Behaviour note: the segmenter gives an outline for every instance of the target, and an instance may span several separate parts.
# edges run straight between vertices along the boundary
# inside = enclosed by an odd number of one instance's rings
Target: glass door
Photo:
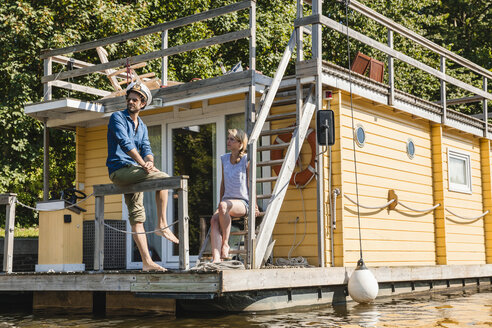
[[[153,126],[148,126],[149,139],[154,157],[154,163],[157,168],[162,171],[163,170],[162,155],[162,125],[155,125]],[[157,222],[157,212],[155,200],[155,193],[153,190],[148,192],[144,192],[144,203],[146,218],[144,225],[146,233],[155,230]],[[150,254],[155,263],[163,265],[163,244],[168,243],[165,239],[152,233],[148,233],[146,236]],[[127,248],[127,269],[138,269],[142,268],[142,263],[140,255],[135,243],[133,240],[132,235],[128,235],[126,244]],[[123,217],[128,221],[128,215],[126,206],[123,198]],[[130,224],[127,224],[128,231],[131,231]]]
[[[223,124],[219,119],[205,120],[168,125],[168,160],[169,174],[174,176],[185,175],[189,176],[188,185],[189,240],[190,260],[192,267],[200,250],[200,217],[210,218],[217,206],[218,188],[220,184],[219,157],[217,153],[217,143],[224,143],[222,135],[217,133]],[[178,267],[178,245],[174,245],[166,245],[165,266],[170,267]],[[173,193],[168,208],[169,222],[173,222],[178,219],[177,206],[177,193]],[[175,234],[179,236],[178,226],[176,224],[173,228]]]

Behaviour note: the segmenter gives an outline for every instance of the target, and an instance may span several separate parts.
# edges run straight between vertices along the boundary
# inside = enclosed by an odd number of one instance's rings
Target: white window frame
[[[450,148],[447,149],[448,171],[448,181],[449,191],[451,191],[472,194],[472,187],[471,164],[471,158],[470,154],[465,152]],[[460,160],[464,160],[465,164],[466,184],[458,184],[451,181],[451,172],[450,159],[452,158],[458,159]]]

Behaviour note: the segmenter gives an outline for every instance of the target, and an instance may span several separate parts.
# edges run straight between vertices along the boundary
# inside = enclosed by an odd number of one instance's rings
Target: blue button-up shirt
[[[137,165],[139,164],[126,153],[135,148],[142,158],[144,158],[148,155],[153,155],[150,145],[147,127],[138,116],[138,128],[135,132],[135,125],[129,114],[128,109],[125,110],[113,113],[110,118],[107,135],[108,149],[108,155],[106,164],[108,168],[109,174],[127,165]]]

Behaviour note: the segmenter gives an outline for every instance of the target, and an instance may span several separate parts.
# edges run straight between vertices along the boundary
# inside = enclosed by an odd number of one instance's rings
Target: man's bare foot
[[[222,259],[218,258],[220,259],[214,259],[213,258],[212,263],[218,263],[222,262]]]
[[[222,245],[221,254],[221,258],[224,259],[229,259],[229,250],[230,248],[228,244],[227,243]]]
[[[164,272],[168,270],[164,268],[154,262],[151,263],[145,264],[144,263],[142,271],[146,272],[150,272],[154,271],[159,272]]]
[[[155,234],[159,236],[163,237],[174,243],[179,244],[179,240],[174,234],[174,233],[167,228],[167,229],[155,231]],[[162,229],[161,227],[160,229]]]

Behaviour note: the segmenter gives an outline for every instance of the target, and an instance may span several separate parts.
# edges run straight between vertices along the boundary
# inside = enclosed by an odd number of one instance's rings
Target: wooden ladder
[[[291,113],[275,115],[271,115],[270,111],[294,48],[296,43],[296,30],[294,30],[275,74],[274,78],[263,99],[248,143],[248,154],[250,162],[250,174],[251,186],[255,186],[259,183],[275,183],[273,190],[270,194],[257,194],[256,188],[250,188],[250,204],[248,224],[248,243],[247,248],[248,252],[247,267],[252,268],[260,268],[266,260],[270,253],[273,246],[271,239],[274,227],[294,169],[315,110],[314,89],[311,87],[301,109],[301,118],[297,117],[297,114]],[[263,136],[269,136],[282,134],[292,132],[290,143],[279,145],[257,145]],[[264,126],[267,121],[290,119],[294,117],[298,118],[296,126],[272,130],[265,130]],[[279,160],[257,161],[257,154],[270,151],[274,149],[286,149],[285,157]],[[256,200],[267,199],[268,203],[257,234],[255,229],[256,223],[255,212]],[[275,177],[257,177],[257,167],[271,167],[281,165],[280,173]]]

